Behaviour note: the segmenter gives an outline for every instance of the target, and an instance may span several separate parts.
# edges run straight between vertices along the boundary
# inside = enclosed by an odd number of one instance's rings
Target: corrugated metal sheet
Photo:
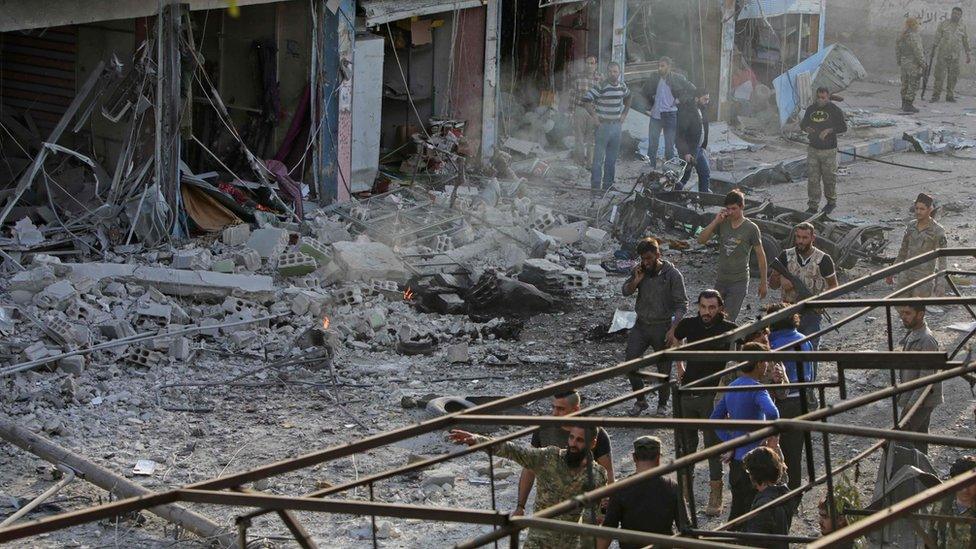
[[[14,32],[0,34],[0,99],[6,112],[29,112],[39,127],[53,127],[61,117],[75,96],[75,76],[77,52],[77,27],[72,27],[49,28],[42,32]]]
[[[479,0],[361,0],[360,5],[365,9],[367,25],[375,25],[408,18],[482,6],[483,2]]]
[[[748,0],[748,2],[739,13],[738,20],[777,16],[787,14],[819,14],[821,10],[821,5],[823,0]]]
[[[807,107],[799,101],[809,101],[802,98],[812,96],[812,90],[824,85],[833,93],[840,92],[856,80],[865,78],[867,73],[863,66],[851,50],[840,44],[832,44],[793,67],[773,80],[781,126],[785,125],[793,114]],[[799,87],[804,80],[809,83],[809,89],[800,91]],[[810,75],[800,79],[803,74]]]

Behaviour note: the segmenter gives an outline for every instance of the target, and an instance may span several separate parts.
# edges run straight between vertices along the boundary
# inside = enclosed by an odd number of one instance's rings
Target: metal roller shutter
[[[70,26],[0,34],[0,102],[4,113],[16,116],[28,112],[40,131],[54,127],[76,94],[77,27]]]

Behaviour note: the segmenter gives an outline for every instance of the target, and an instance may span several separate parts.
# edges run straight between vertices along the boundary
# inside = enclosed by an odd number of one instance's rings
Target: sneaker
[[[823,210],[824,214],[829,214],[833,212],[836,208],[836,203],[828,202],[825,206]]]
[[[649,408],[649,404],[645,401],[641,400],[637,400],[632,407],[628,412],[628,416],[635,417],[640,416],[643,412],[645,410]]]
[[[658,404],[658,405],[654,414],[657,417],[669,417],[670,415],[667,403],[663,404]]]

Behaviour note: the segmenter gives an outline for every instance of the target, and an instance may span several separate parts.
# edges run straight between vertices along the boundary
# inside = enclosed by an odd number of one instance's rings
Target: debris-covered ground
[[[595,201],[589,196],[587,172],[576,173],[564,154],[545,158],[573,179],[481,179],[479,186],[431,192],[409,189],[343,209],[307,211],[305,225],[231,226],[217,236],[152,247],[128,245],[86,264],[39,253],[3,281],[0,356],[0,393],[7,418],[156,492],[350,441],[433,417],[440,396],[500,397],[608,366],[622,359],[625,335],[601,335],[616,309],[633,309],[633,299],[620,296],[621,275],[613,273],[621,243],[607,220],[644,167],[638,160],[620,161],[617,192]],[[890,227],[887,257],[895,254],[914,194],[923,190],[937,197],[951,246],[973,245],[975,197],[965,148],[954,157],[907,152],[884,156],[898,163],[953,170],[949,175],[861,161],[840,168],[840,204],[832,218],[852,225],[879,224]],[[490,507],[487,457],[476,454],[419,474],[384,481],[376,485],[377,500],[478,508]],[[278,494],[302,494],[452,449],[441,432],[273,479],[254,488]],[[127,519],[80,526],[23,542],[22,546],[168,546],[200,543],[149,514],[146,522]],[[715,249],[657,218],[649,231],[667,242],[665,258],[682,270],[691,299],[714,282]],[[54,483],[53,466],[6,443],[0,447],[0,505],[8,515],[14,498],[32,498]],[[483,530],[455,525],[380,520],[382,547],[441,547],[476,535]],[[369,543],[369,519],[298,513],[301,520],[323,547],[359,547]],[[976,127],[964,107],[940,105],[911,119],[887,112],[899,126],[851,132],[850,142],[889,134],[914,125],[965,131]],[[946,401],[932,419],[932,432],[972,436],[972,394],[962,379],[945,384]],[[822,340],[825,349],[886,350],[884,311],[876,311]],[[723,155],[734,166],[802,157],[803,147],[777,138],[741,134],[766,148]],[[69,485],[31,517],[106,501],[106,492],[79,480]],[[805,207],[805,180],[749,187],[747,197],[801,210]],[[880,111],[895,103],[896,87],[863,81],[847,92],[848,106]],[[928,322],[945,349],[964,334],[949,327],[973,322],[963,308],[932,309]],[[513,509],[519,469],[507,461],[495,465],[498,509]],[[611,429],[617,475],[632,472],[629,453],[636,430]],[[288,533],[276,516],[267,514],[254,522],[249,535],[287,546]],[[839,419],[877,427],[891,424],[889,402],[881,402]],[[805,498],[792,531],[799,535],[816,535],[816,490]],[[584,388],[585,405],[616,396],[630,387],[624,378]],[[874,442],[839,437],[831,439],[834,465]],[[887,386],[889,376],[852,371],[854,395]],[[193,505],[195,509],[229,528],[240,509]],[[882,264],[865,259],[839,273],[842,284],[879,268]],[[929,454],[937,470],[945,471],[957,453],[934,446]],[[877,457],[861,466],[857,484],[870,495]],[[22,365],[89,348],[99,348],[12,373]],[[758,297],[750,295],[740,321],[758,315]],[[878,283],[854,295],[879,297],[892,289]],[[708,492],[702,467],[697,476],[698,510]],[[150,475],[137,475],[132,471],[140,459],[155,462]],[[673,455],[671,432],[661,431],[667,456]],[[548,402],[536,402],[528,411],[547,414]],[[954,261],[963,269],[974,269],[972,258]],[[30,239],[30,226],[17,227],[20,239]],[[823,379],[836,375],[831,366],[820,369]],[[369,497],[361,488],[346,496]],[[896,342],[903,331],[895,317]],[[706,527],[718,523],[699,515]],[[623,415],[624,405],[607,413]]]

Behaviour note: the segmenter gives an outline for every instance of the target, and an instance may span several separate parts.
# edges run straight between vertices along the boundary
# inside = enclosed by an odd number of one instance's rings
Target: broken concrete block
[[[591,227],[585,230],[582,241],[581,247],[584,251],[593,253],[598,252],[605,247],[608,234],[606,231]]]
[[[86,361],[84,356],[80,355],[76,355],[63,358],[58,361],[57,364],[58,369],[64,372],[77,376],[83,375],[86,365]]]
[[[112,320],[98,325],[99,332],[105,337],[110,340],[120,339],[135,335],[135,331],[130,323],[124,320]]]
[[[33,294],[39,292],[45,288],[58,280],[54,272],[50,266],[44,265],[32,269],[28,271],[20,271],[14,274],[9,280],[9,291],[25,291]]]
[[[548,211],[546,211],[537,216],[530,224],[530,228],[537,230],[544,233],[548,228],[558,224],[558,221],[555,215]]]
[[[285,277],[300,276],[306,275],[314,271],[318,266],[315,259],[311,256],[301,252],[286,252],[279,255],[277,259],[277,270],[280,275]]]
[[[586,267],[586,271],[590,280],[596,280],[605,279],[607,275],[606,271],[600,265],[594,264],[588,264]]]
[[[333,244],[337,242],[348,241],[352,241],[352,236],[345,227],[340,223],[322,219],[315,222],[318,226],[315,232],[317,241],[326,245]]]
[[[400,290],[398,285],[395,281],[373,279],[375,280],[370,281],[369,293],[373,295],[382,295],[391,299],[401,299],[403,294]]]
[[[141,318],[155,323],[160,326],[165,326],[170,323],[173,309],[171,305],[155,303],[143,303],[137,306],[136,311],[137,316]]]
[[[246,243],[249,239],[251,234],[250,225],[242,223],[227,227],[222,231],[221,240],[225,245],[232,246],[237,246]]]
[[[567,269],[563,271],[564,283],[567,288],[573,290],[582,289],[588,287],[589,283],[589,278],[586,272],[574,269]]]
[[[88,327],[69,322],[59,317],[54,317],[47,320],[46,327],[53,332],[66,344],[73,348],[85,347],[91,344],[91,334]]]
[[[187,250],[179,250],[174,252],[171,267],[175,269],[202,270],[209,270],[212,265],[212,255],[210,251],[206,249],[195,248]]]
[[[308,237],[302,237],[299,242],[299,249],[301,252],[314,258],[319,265],[323,265],[330,260],[330,251],[327,247],[316,240]]]
[[[129,351],[125,357],[126,362],[139,366],[151,368],[160,364],[163,362],[163,356],[159,353],[143,347],[134,347],[129,349]]]
[[[260,254],[256,250],[246,247],[235,252],[232,256],[235,264],[243,267],[249,271],[255,271],[261,268],[262,262]]]
[[[33,303],[38,307],[44,309],[49,309],[66,310],[70,300],[74,299],[77,295],[75,288],[68,280],[60,280],[48,286],[38,293],[33,296]]]
[[[306,295],[300,292],[291,298],[290,303],[292,312],[297,315],[304,315],[308,310],[312,302],[312,300]]]
[[[214,328],[201,329],[198,333],[204,336],[214,338],[219,337],[220,333],[219,328],[215,327],[221,323],[220,321],[214,318],[205,318],[199,322],[200,327],[214,326]]]
[[[458,343],[447,347],[447,360],[451,363],[470,363],[469,348],[467,343]]]
[[[184,361],[189,359],[191,352],[189,339],[185,337],[176,337],[170,342],[168,350],[169,356],[175,360]]]
[[[275,293],[273,279],[268,276],[245,274],[231,274],[141,266],[130,264],[100,263],[64,264],[73,277],[85,276],[98,280],[110,278],[133,283],[133,287],[140,286],[154,288],[163,294],[194,298],[200,301],[218,301],[229,295],[239,295],[263,301],[273,299]]]
[[[128,293],[126,289],[124,284],[116,281],[112,281],[107,283],[101,290],[103,295],[122,298],[127,297]]]
[[[433,248],[436,252],[441,253],[448,251],[454,248],[454,242],[452,238],[446,235],[437,235],[433,242]]]
[[[244,312],[250,312],[256,310],[258,305],[238,298],[228,296],[230,297],[225,298],[221,306],[222,310],[229,314],[234,314]]]
[[[32,222],[28,217],[24,217],[13,225],[13,233],[20,245],[25,246],[34,246],[46,240],[43,235]]]
[[[585,221],[582,221],[573,223],[550,227],[544,233],[558,240],[561,245],[571,245],[581,240],[588,226]]]
[[[211,268],[214,272],[223,273],[233,273],[235,266],[235,260],[231,258],[225,258],[214,262]],[[254,251],[250,250],[252,252]]]
[[[349,288],[344,288],[341,290],[334,293],[333,300],[339,305],[354,305],[362,303],[363,299],[362,293],[359,287],[351,287]]]
[[[24,361],[29,361],[38,360],[49,355],[49,350],[43,342],[37,341],[22,350]]]
[[[409,277],[409,273],[405,266],[387,245],[376,242],[337,242],[332,245],[335,251],[333,261],[341,268],[347,279],[367,281],[373,279],[385,279],[403,282]]]
[[[369,310],[366,316],[366,319],[371,329],[376,330],[386,325],[387,325],[387,319],[386,312],[379,308],[374,308]]]
[[[247,247],[257,251],[262,259],[268,259],[276,257],[282,253],[288,245],[289,237],[289,233],[285,230],[274,228],[263,228],[252,232],[247,242]]]

